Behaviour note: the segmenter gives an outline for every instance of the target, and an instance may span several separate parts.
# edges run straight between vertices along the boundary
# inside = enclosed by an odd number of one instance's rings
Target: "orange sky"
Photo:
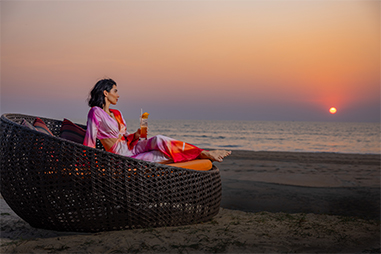
[[[87,94],[98,79],[106,77],[112,78],[118,83],[121,99],[116,107],[122,110],[126,118],[136,118],[142,106],[154,119],[220,119],[328,121],[380,121],[380,2],[376,1],[103,1],[1,1],[1,113],[18,112],[49,117],[81,119],[85,118],[88,110],[86,103]],[[339,112],[334,115],[329,114],[328,109],[335,105]]]

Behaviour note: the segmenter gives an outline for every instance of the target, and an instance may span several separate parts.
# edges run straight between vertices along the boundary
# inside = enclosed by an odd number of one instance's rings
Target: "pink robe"
[[[190,161],[197,158],[203,150],[193,145],[164,136],[160,135],[154,136],[146,140],[134,140],[134,133],[130,134],[127,130],[125,121],[122,115],[118,110],[110,109],[110,111],[114,114],[115,119],[111,117],[101,108],[96,106],[91,108],[88,114],[87,127],[86,133],[83,145],[95,148],[97,137],[102,143],[102,139],[111,138],[118,138],[114,145],[107,151],[125,156],[152,162],[164,163]]]

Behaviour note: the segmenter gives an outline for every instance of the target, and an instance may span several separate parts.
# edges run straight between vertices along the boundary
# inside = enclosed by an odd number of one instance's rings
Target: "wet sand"
[[[187,226],[141,229],[93,233],[60,232],[33,228],[17,216],[7,205],[4,200],[0,199],[1,228],[0,253],[289,253],[380,253],[380,155],[320,153],[256,152],[234,150],[232,155],[220,163],[215,163],[220,168],[222,183],[222,199],[220,213],[209,222]]]
[[[223,194],[221,206],[225,208],[254,212],[264,211],[298,213],[296,212],[352,216],[356,216],[367,219],[380,219],[380,155],[352,154],[322,153],[261,152],[243,151],[237,151],[218,166],[221,172]]]

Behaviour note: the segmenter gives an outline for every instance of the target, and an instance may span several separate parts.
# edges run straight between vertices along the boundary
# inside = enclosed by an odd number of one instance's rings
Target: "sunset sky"
[[[318,121],[380,122],[380,1],[272,1],[158,1],[1,1],[1,113],[22,113],[59,119],[66,118],[77,120],[86,119],[88,109],[86,98],[94,84],[101,78],[112,78],[117,82],[120,98],[117,108],[121,111],[126,119],[138,119],[141,108],[149,112],[151,119],[176,119]],[[328,109],[333,106],[337,108],[337,114],[330,114]]]

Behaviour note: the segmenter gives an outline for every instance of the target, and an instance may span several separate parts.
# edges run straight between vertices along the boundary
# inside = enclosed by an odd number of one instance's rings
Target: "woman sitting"
[[[91,108],[88,114],[87,127],[86,133],[84,141],[84,145],[95,148],[97,137],[107,151],[129,157],[152,162],[161,163],[183,162],[193,160],[197,158],[202,158],[220,162],[227,156],[231,154],[231,151],[219,150],[215,150],[209,151],[201,149],[193,145],[164,136],[160,135],[155,136],[148,139],[140,140],[140,128],[134,133],[127,132],[126,123],[121,113],[117,110],[109,108],[110,104],[116,105],[119,98],[116,82],[111,79],[104,79],[97,82],[90,94],[89,105]]]

